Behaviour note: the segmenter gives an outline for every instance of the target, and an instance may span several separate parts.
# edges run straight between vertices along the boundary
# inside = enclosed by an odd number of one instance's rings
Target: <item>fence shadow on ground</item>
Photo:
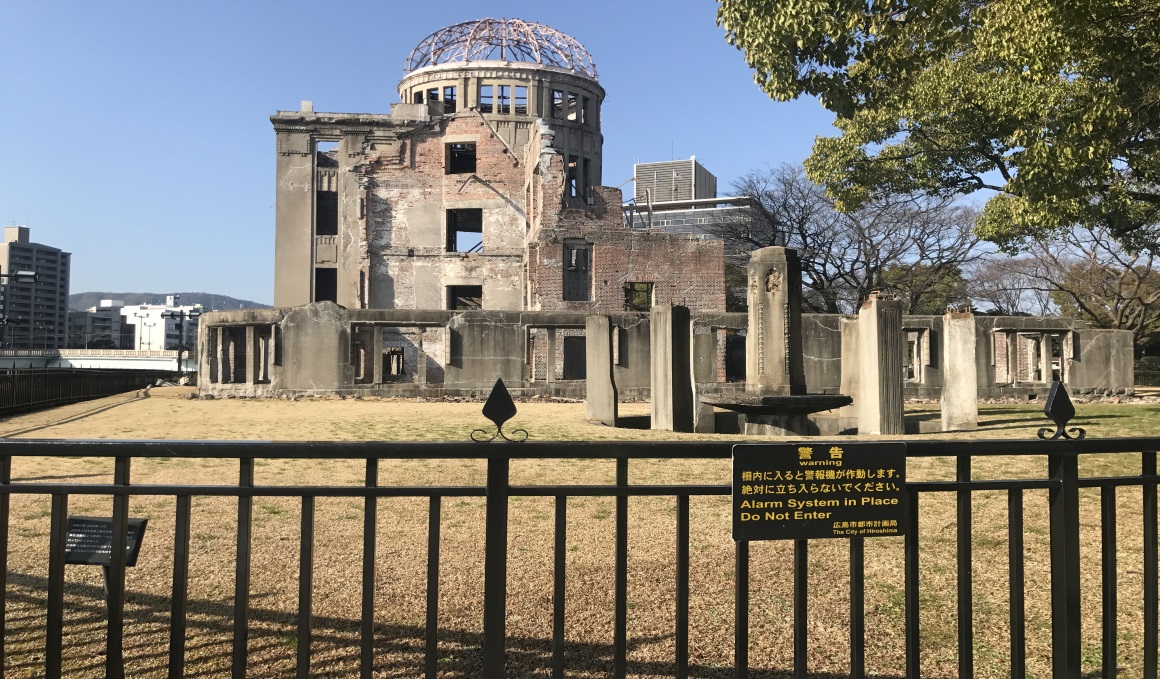
[[[165,676],[168,669],[168,631],[170,599],[162,596],[131,592],[126,599],[124,647],[127,667],[137,676]],[[66,665],[65,675],[97,675],[103,670],[106,611],[103,588],[96,585],[65,583],[66,613],[64,648],[66,657],[84,657],[83,665]],[[185,677],[219,676],[230,661],[234,610],[232,602],[192,599],[188,602],[187,639],[211,639],[187,644]],[[424,668],[425,629],[420,626],[375,624],[375,676],[418,676]],[[340,649],[346,657],[357,657],[359,620],[341,617],[313,616],[312,674],[342,676],[352,673],[349,664],[329,669],[320,656],[333,657]],[[438,671],[443,676],[482,676],[482,633],[439,629]],[[5,640],[8,651],[6,670],[36,673],[44,663],[43,647],[17,654],[14,648],[37,640],[44,641],[44,615],[25,614],[8,617]],[[251,658],[276,647],[292,647],[296,641],[284,633],[297,627],[296,615],[251,605],[248,647]],[[552,667],[551,638],[507,637],[507,676],[526,676]],[[612,676],[614,648],[612,644],[566,642],[565,660],[567,674]],[[8,573],[8,607],[43,607],[48,586],[47,578],[19,573]],[[629,660],[628,673],[637,676],[673,677],[675,662]],[[689,676],[711,679],[733,679],[736,671],[731,667],[689,664]],[[247,677],[285,677],[287,668],[250,663]],[[793,676],[792,669],[749,669],[751,679],[786,679]],[[665,637],[629,637],[629,655],[637,647],[658,642]],[[845,673],[809,673],[812,679],[837,679],[849,676]],[[164,629],[164,639],[147,630]],[[898,675],[878,675],[881,679],[901,679]],[[260,592],[250,596],[260,601]]]

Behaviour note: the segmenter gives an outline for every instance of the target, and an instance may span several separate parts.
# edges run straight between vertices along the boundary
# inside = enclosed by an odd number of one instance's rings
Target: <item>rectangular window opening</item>
[[[517,115],[528,115],[528,88],[525,86],[515,86],[515,104],[514,113]]]
[[[402,347],[384,347],[383,354],[382,376],[384,382],[392,382],[399,381],[405,376],[404,367],[404,351]]]
[[[439,92],[438,88],[431,88],[426,91],[426,97],[428,102],[437,101],[439,100]]]
[[[582,336],[576,337],[563,337],[563,371],[562,379],[567,380],[586,380],[586,338]]]
[[[567,92],[567,119],[571,121],[577,121],[579,118],[577,93],[572,92]]]
[[[338,194],[334,191],[316,191],[315,234],[319,236],[338,235]]]
[[[466,253],[482,251],[482,208],[472,209],[451,209],[446,211],[447,237],[446,252],[462,252]]]
[[[564,241],[563,301],[590,301],[590,294],[592,277],[590,263],[591,247],[589,243],[581,241]]]
[[[467,174],[476,172],[476,144],[472,143],[452,143],[447,145],[446,174]]]
[[[447,86],[443,88],[444,113],[454,113],[456,110],[457,97],[456,96],[456,86]]]
[[[583,124],[589,124],[589,115],[590,99],[587,97],[581,97],[580,118],[580,122]]]
[[[560,90],[551,90],[551,116],[555,118],[562,118],[564,110],[564,92]]]
[[[476,285],[461,285],[457,286],[448,286],[448,310],[465,310],[482,309],[482,286]]]
[[[576,156],[569,155],[567,162],[566,195],[575,198],[579,193],[577,182],[577,168],[578,160]]]
[[[650,311],[653,304],[653,299],[654,283],[648,282],[628,282],[624,285],[625,307],[625,311],[632,311],[645,312]]]
[[[479,94],[479,111],[482,113],[493,113],[493,85],[480,85]]]
[[[333,268],[315,268],[315,289],[314,302],[326,301],[337,302],[337,269]]]
[[[322,168],[335,168],[339,167],[338,156],[339,141],[317,141],[315,144],[316,149],[315,158],[317,167]]]
[[[413,92],[413,103],[418,104],[423,103],[423,93],[421,90]]]
[[[511,104],[511,86],[505,85],[500,85],[496,88],[498,89],[497,104],[497,113],[502,114],[510,114],[511,110],[510,106]]]

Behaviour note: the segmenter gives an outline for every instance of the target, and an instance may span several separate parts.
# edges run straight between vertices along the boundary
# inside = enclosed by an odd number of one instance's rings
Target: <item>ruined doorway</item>
[[[563,337],[563,380],[586,380],[586,337],[580,336],[578,337]]]

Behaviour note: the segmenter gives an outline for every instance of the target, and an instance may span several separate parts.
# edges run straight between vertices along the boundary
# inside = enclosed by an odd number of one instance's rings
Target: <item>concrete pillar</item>
[[[859,331],[859,320],[857,316],[844,316],[838,320],[841,333],[841,352],[839,393],[853,397],[853,403],[839,409],[840,431],[856,430],[859,426],[860,412],[860,387],[861,369]]]
[[[854,397],[859,413],[859,434],[904,434],[903,397],[903,372],[905,349],[905,336],[902,329],[902,303],[897,300],[879,299],[876,293],[872,293],[859,311],[859,388]]]
[[[224,327],[220,326],[214,329],[217,334],[217,356],[219,383],[232,383],[232,375],[231,366],[229,362],[229,348],[227,344],[227,335]]]
[[[424,329],[420,328],[418,332],[417,347],[417,360],[416,381],[420,386],[424,386],[427,380],[426,371],[426,363],[427,357],[424,345]]]
[[[556,371],[556,328],[550,327],[546,329],[547,336],[546,359],[546,368],[545,379],[548,384],[554,383]]]
[[[974,430],[978,427],[978,386],[975,323],[973,314],[949,312],[943,317],[942,354],[943,382],[941,404],[942,431]]]
[[[754,251],[750,256],[748,292],[749,317],[746,340],[746,392],[766,395],[789,395],[806,393],[802,356],[801,317],[801,267],[797,252],[783,247],[766,247]]]
[[[250,325],[245,327],[245,340],[246,384],[251,385],[257,383],[258,366],[257,335],[255,326]]]
[[[613,329],[608,316],[588,316],[586,320],[585,335],[586,367],[586,396],[587,418],[590,422],[597,422],[611,426],[616,426],[618,413],[618,396],[613,377],[612,333]]]
[[[383,326],[372,326],[372,354],[371,359],[374,384],[383,384]]]
[[[692,374],[692,324],[689,309],[681,306],[656,305],[650,313],[650,332],[651,336],[650,359],[652,420],[651,428],[655,430],[694,432],[696,399]]]

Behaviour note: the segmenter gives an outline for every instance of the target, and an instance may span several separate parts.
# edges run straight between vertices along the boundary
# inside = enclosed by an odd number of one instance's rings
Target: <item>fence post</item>
[[[505,675],[506,571],[508,522],[509,458],[489,458],[488,464],[486,494],[484,600],[483,677],[502,679]]]
[[[1052,642],[1052,658],[1053,676],[1057,679],[1078,679],[1080,675],[1080,617],[1078,456],[1074,452],[1048,455],[1049,475],[1054,482],[1049,491],[1049,499]]]

